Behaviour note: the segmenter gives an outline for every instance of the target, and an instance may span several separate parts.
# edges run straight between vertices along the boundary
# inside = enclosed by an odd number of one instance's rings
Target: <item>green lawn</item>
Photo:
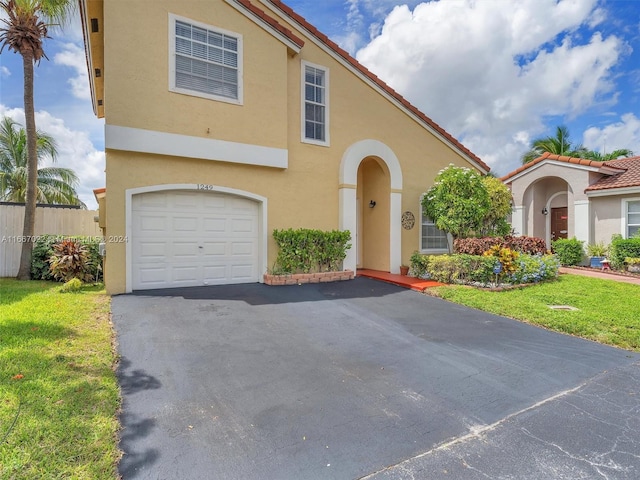
[[[640,351],[640,286],[608,280],[601,280],[575,275],[561,275],[556,281],[505,291],[490,291],[461,286],[445,286],[431,289],[427,292],[448,300],[474,308],[523,321],[557,331],[582,337],[626,349]],[[566,305],[577,307],[578,311],[561,311],[549,309],[549,305]]]
[[[76,293],[59,293],[61,284],[49,282],[21,282],[11,279],[0,279],[0,479],[113,479],[117,477],[116,466],[119,455],[117,444],[119,393],[113,368],[115,357],[112,347],[112,331],[109,319],[110,302],[102,287],[85,287]]]

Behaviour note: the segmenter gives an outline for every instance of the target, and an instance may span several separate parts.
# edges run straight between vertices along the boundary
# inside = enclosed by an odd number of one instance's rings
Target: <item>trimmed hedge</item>
[[[273,236],[279,248],[275,265],[273,269],[273,274],[285,274],[330,271],[337,271],[342,269],[342,262],[346,256],[347,249],[351,247],[351,235],[349,231],[326,231],[307,229],[294,229],[280,230],[273,230]]]
[[[486,251],[497,245],[503,248],[508,248],[517,252],[530,255],[543,254],[547,252],[546,242],[542,239],[537,237],[519,236],[506,236],[504,237],[463,238],[455,240],[453,249],[455,253],[474,255],[481,255]]]
[[[71,236],[49,235],[40,235],[34,244],[31,265],[31,278],[34,280],[56,281],[50,269],[49,258],[53,255],[54,251],[53,246],[65,240],[73,240],[81,244],[86,247],[88,254],[89,261],[92,266],[91,273],[96,282],[103,278],[102,263],[102,258],[99,253],[99,249],[100,237]]]
[[[618,234],[613,236],[610,248],[610,260],[612,267],[618,269],[624,267],[624,262],[627,257],[635,258],[640,257],[640,237],[634,237],[627,239],[622,238],[622,236]]]
[[[575,237],[571,239],[557,239],[552,242],[552,250],[557,255],[558,259],[562,265],[567,266],[577,265],[581,263],[584,257],[584,252],[583,241],[577,240]]]

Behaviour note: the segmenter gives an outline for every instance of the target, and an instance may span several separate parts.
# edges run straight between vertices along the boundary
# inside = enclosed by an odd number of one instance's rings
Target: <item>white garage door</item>
[[[132,200],[132,283],[133,290],[186,286],[257,282],[259,278],[259,210],[257,202],[236,196],[209,192],[187,191],[163,191],[133,195]]]

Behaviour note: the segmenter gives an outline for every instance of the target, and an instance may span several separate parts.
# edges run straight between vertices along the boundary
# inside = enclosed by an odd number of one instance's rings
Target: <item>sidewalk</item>
[[[572,274],[585,276],[593,278],[597,278],[616,281],[638,285],[640,285],[640,278],[636,277],[627,276],[621,275],[614,273],[609,273],[605,271],[592,270],[588,270],[568,267],[562,267],[559,269],[559,273],[564,274]]]

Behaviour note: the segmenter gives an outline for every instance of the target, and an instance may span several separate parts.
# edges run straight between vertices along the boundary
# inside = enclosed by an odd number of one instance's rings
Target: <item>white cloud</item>
[[[7,67],[2,65],[1,67],[0,65],[0,77],[7,77],[11,76],[11,71]]]
[[[591,127],[586,130],[583,135],[583,143],[587,148],[604,153],[619,149],[628,149],[633,151],[635,155],[640,155],[640,118],[636,117],[633,113],[628,113],[621,116],[621,121],[606,126],[602,128],[595,127]]]
[[[62,45],[62,50],[54,55],[53,61],[56,65],[60,65],[72,67],[75,72],[75,76],[68,79],[71,89],[72,94],[77,98],[84,100],[90,100],[91,96],[88,78],[86,58],[84,50],[76,44],[70,43],[66,43]]]
[[[93,193],[93,189],[105,186],[105,156],[103,151],[96,150],[87,132],[70,129],[65,123],[63,119],[57,118],[45,111],[38,111],[36,115],[36,123],[38,130],[45,132],[53,137],[57,143],[58,157],[55,165],[73,169],[79,178],[79,185],[76,189],[81,200],[91,209],[98,208]],[[24,110],[20,108],[10,109],[0,103],[0,117],[9,116],[24,127]]]
[[[498,1],[457,0],[421,3],[412,10],[406,5],[396,6],[387,16],[379,35],[357,53],[357,59],[386,81],[493,167],[499,175],[519,166],[521,154],[527,149],[529,139],[543,133],[545,117],[556,115],[577,116],[597,104],[614,104],[617,98],[612,77],[612,70],[628,52],[628,46],[618,37],[587,30],[603,21],[606,13],[597,6],[597,0],[538,0]]]

